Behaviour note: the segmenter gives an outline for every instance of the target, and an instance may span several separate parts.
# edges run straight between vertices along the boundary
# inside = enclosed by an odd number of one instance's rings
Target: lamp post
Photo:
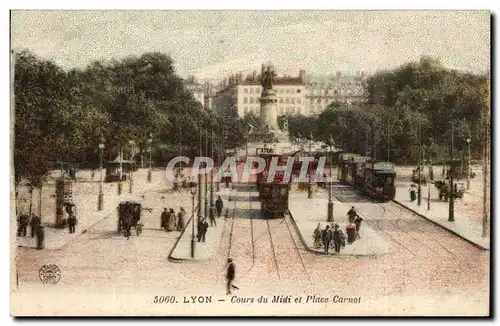
[[[98,209],[99,211],[103,210],[104,201],[103,188],[103,151],[105,147],[105,141],[103,136],[101,135],[100,141],[99,144],[99,156],[100,176],[99,190],[98,199]]]
[[[200,173],[197,170],[198,174],[197,176],[198,184],[198,213],[198,223],[201,219],[202,213],[201,209],[202,197],[202,182]],[[199,129],[199,156],[202,157],[202,149],[203,151],[202,144],[202,123],[200,120]]]
[[[122,194],[123,182],[123,150],[121,146],[120,145],[119,152],[119,176],[118,191],[118,195],[120,195]]]
[[[213,166],[211,170],[210,168],[210,206],[214,205],[214,197],[213,170]],[[213,162],[214,160],[214,151],[213,149],[214,145],[214,141],[213,124],[211,127],[211,157]]]
[[[313,197],[312,192],[312,165],[311,168],[309,172],[309,176],[308,191],[308,198],[310,199]],[[309,139],[310,137],[309,144],[309,155],[311,155],[312,151],[312,134],[311,132]]]
[[[327,217],[327,222],[334,222],[333,211],[332,188],[333,177],[332,176],[333,154],[333,144],[334,144],[333,140],[330,135],[330,154],[331,152],[330,159],[330,168],[329,187]]]
[[[197,191],[197,184],[193,183],[192,184],[190,190],[190,191],[192,198],[192,214],[191,218],[192,228],[191,247],[191,257],[194,258],[195,256],[195,198]]]
[[[132,164],[130,172],[129,181],[129,193],[132,194],[133,190],[133,177],[134,161],[132,153],[132,149],[135,144],[136,143],[132,140],[130,140],[129,143],[131,150],[131,160]]]
[[[471,165],[471,139],[470,137],[466,139],[468,146],[468,154],[467,171],[467,190],[470,190],[470,183]]]
[[[152,181],[152,146],[153,136],[151,132],[148,139],[149,149],[148,147],[149,155],[149,167],[147,177],[147,181],[150,182]]]
[[[418,174],[419,172],[418,179],[418,188],[417,205],[419,206],[421,205],[422,191],[421,186],[422,164],[421,159],[422,161],[422,147],[421,128],[421,123],[419,119],[419,142],[418,161]]]
[[[204,182],[205,182],[204,191],[204,216],[207,217],[208,217],[208,175],[209,174],[205,173]],[[208,154],[208,130],[205,130],[205,156],[209,155]]]

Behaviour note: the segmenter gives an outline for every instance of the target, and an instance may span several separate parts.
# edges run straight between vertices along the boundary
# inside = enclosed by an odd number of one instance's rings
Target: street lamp
[[[327,213],[327,222],[334,222],[333,211],[332,188],[333,177],[332,176],[333,154],[334,142],[331,136],[330,137],[330,153],[331,151],[330,160],[330,167],[329,188],[328,200]]]
[[[468,154],[467,171],[467,190],[471,189],[470,188],[470,184],[471,166],[471,139],[470,137],[466,139],[468,146]]]
[[[104,201],[103,188],[103,151],[105,147],[105,140],[103,136],[101,134],[101,136],[98,147],[99,147],[99,156],[100,176],[99,190],[98,199],[98,209],[99,211],[103,210]]]
[[[418,161],[418,174],[419,172],[418,179],[418,190],[417,205],[419,206],[421,205],[421,201],[422,193],[421,185],[422,179],[421,181],[422,169],[422,139],[421,137],[422,133],[421,122],[419,119],[419,142]]]
[[[204,178],[205,183],[204,190],[204,216],[207,217],[208,215],[208,175],[209,174],[205,173]],[[205,156],[208,156],[208,131],[206,128],[205,133]]]
[[[197,191],[197,184],[192,182],[191,186],[190,191],[192,198],[192,214],[191,218],[192,228],[191,249],[191,257],[194,258],[195,256],[195,218],[194,220],[195,214],[195,198]]]
[[[129,181],[129,193],[132,194],[133,186],[133,177],[134,161],[132,153],[132,149],[135,144],[136,143],[132,140],[129,141],[129,142],[131,153],[131,160],[132,164],[130,172]]]
[[[211,206],[214,205],[214,193],[213,166],[212,167],[210,171],[210,204]],[[213,125],[212,123],[211,130],[211,154],[212,162],[215,161],[214,158],[214,149],[213,151],[214,145],[214,138]]]
[[[427,159],[428,167],[428,181],[427,183],[428,189],[427,210],[430,210],[430,196],[431,198],[430,185],[432,179],[433,181],[433,175],[431,157],[431,152],[432,151],[428,150],[428,161]],[[432,144],[433,138],[429,138],[429,144]]]
[[[148,182],[151,182],[152,180],[152,146],[153,136],[151,132],[147,141],[148,141],[149,146],[149,168],[147,178]]]
[[[308,198],[310,199],[313,197],[312,194],[312,165],[309,174],[308,192]],[[309,139],[310,137],[309,144],[309,155],[311,155],[312,151],[312,134],[311,132]]]

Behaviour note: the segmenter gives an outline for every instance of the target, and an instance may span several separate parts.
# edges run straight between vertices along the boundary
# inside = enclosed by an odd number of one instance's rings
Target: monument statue
[[[274,79],[274,78],[276,75],[274,71],[273,70],[272,71],[270,66],[269,65],[265,71],[264,66],[263,64],[262,68],[261,79],[261,84],[264,90],[273,89]]]

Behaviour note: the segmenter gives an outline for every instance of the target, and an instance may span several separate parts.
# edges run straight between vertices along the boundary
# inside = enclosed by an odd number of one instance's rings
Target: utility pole
[[[198,198],[198,224],[201,219],[202,213],[201,209],[202,197],[202,185],[201,174],[197,170],[198,174],[197,178],[198,180],[198,192],[197,190]],[[199,130],[199,157],[202,157],[202,148],[203,150],[202,143],[202,123],[200,119]]]
[[[422,147],[421,128],[421,122],[419,119],[419,141],[418,160],[418,174],[419,172],[418,179],[418,188],[417,205],[421,207],[421,199],[422,195],[421,182],[422,168],[421,170],[422,164],[421,165],[422,155]]]
[[[209,174],[205,173],[205,177],[204,198],[204,215],[207,219],[208,215],[208,175]],[[205,156],[208,156],[208,131],[206,128],[205,133]]]
[[[484,126],[485,128],[484,138],[483,161],[483,222],[482,237],[487,237],[489,233],[489,217],[488,194],[488,182],[489,184],[488,175],[489,162],[490,140],[490,107],[491,103],[490,96],[490,82],[488,79],[487,86],[487,93],[488,95],[487,100],[488,102],[487,111],[484,116],[485,116]]]
[[[454,197],[455,193],[453,176],[454,172],[454,166],[453,159],[454,155],[453,144],[454,130],[453,119],[451,122],[451,138],[449,151],[450,155],[449,168],[450,182],[448,190],[449,202],[449,216],[448,221],[453,222],[454,220]]]

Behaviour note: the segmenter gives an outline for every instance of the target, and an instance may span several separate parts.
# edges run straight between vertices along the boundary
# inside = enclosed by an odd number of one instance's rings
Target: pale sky
[[[232,73],[259,69],[262,63],[272,62],[280,74],[296,75],[299,69],[305,69],[307,73],[328,74],[337,71],[352,73],[362,70],[372,73],[379,69],[392,68],[406,62],[418,60],[423,54],[436,57],[448,67],[484,74],[490,67],[490,14],[486,11],[305,11],[12,11],[11,29],[13,49],[28,48],[41,57],[51,59],[65,68],[82,67],[97,59],[121,58],[130,54],[138,55],[150,51],[159,51],[169,54],[174,60],[177,72],[184,77],[193,74],[200,78],[218,79]]]

